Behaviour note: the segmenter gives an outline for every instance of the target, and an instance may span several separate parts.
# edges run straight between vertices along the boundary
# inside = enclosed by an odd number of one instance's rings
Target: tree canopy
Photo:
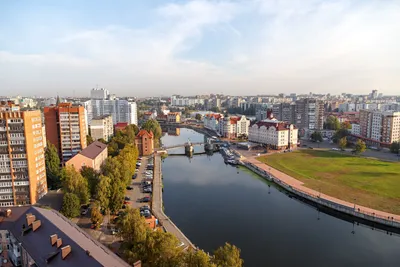
[[[358,139],[356,143],[354,148],[354,152],[357,154],[363,153],[366,149],[366,145],[365,142],[360,139]]]
[[[316,131],[312,133],[311,136],[311,140],[315,142],[319,141],[320,142],[324,141],[323,140],[322,135],[320,132]]]
[[[200,121],[201,119],[202,121],[202,115],[198,113],[195,115],[195,119]]]
[[[83,166],[80,172],[83,177],[87,180],[88,184],[89,191],[91,196],[95,196],[96,190],[97,185],[99,181],[99,174],[92,168],[87,166]]]
[[[63,202],[61,210],[61,213],[67,217],[71,218],[74,217],[78,216],[80,213],[80,202],[79,197],[72,193],[65,193],[63,198]]]
[[[153,133],[155,141],[162,137],[162,130],[160,125],[157,120],[152,119],[148,119],[142,126],[142,129],[144,129]]]
[[[396,142],[396,141],[392,143],[390,147],[390,152],[393,153],[399,154],[400,152],[400,142]]]
[[[340,123],[337,117],[332,115],[331,115],[327,117],[325,124],[325,128],[331,130],[336,130],[340,129]]]
[[[340,149],[344,150],[346,148],[347,144],[347,137],[344,137],[340,139],[338,144]]]
[[[81,204],[85,204],[89,202],[89,195],[88,182],[79,172],[75,170],[75,168],[71,166],[68,166],[62,169],[62,185],[64,192],[71,193],[75,194],[79,199]]]
[[[47,184],[48,188],[53,189],[57,189],[61,187],[60,174],[60,161],[58,153],[56,148],[52,143],[48,142],[47,143],[47,147],[45,151],[45,164],[46,168]]]

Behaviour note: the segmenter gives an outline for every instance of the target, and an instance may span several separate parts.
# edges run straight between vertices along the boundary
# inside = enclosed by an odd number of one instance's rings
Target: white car
[[[332,148],[332,150],[336,151],[340,151],[340,149],[336,148]]]

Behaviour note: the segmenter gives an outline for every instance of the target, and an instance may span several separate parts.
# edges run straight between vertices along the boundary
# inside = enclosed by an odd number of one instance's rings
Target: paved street
[[[139,166],[139,171],[136,179],[132,179],[131,186],[132,188],[133,186],[133,190],[126,190],[125,196],[127,196],[131,198],[130,202],[130,206],[134,208],[139,208],[144,205],[150,205],[150,203],[141,203],[137,200],[146,196],[151,196],[150,194],[142,192],[140,183],[141,183],[145,176],[144,173],[146,171],[146,167],[148,163],[149,159],[149,157],[142,157],[141,164],[140,168]]]

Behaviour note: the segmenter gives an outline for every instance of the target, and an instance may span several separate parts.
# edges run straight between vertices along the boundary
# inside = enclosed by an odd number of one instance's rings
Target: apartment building
[[[113,120],[113,124],[121,122],[126,122],[129,124],[137,124],[137,106],[136,102],[131,102],[127,100],[123,100],[115,99],[111,100],[107,99],[91,99],[91,112],[93,113],[87,116],[92,118],[107,115],[111,115]]]
[[[312,131],[319,130],[323,130],[324,114],[324,102],[313,98],[306,98],[296,101],[295,112],[295,124],[298,129],[303,129]]]
[[[287,122],[293,124],[295,123],[295,110],[296,106],[294,104],[288,103],[279,103],[281,104],[277,104],[273,105],[273,113],[276,119],[278,120]]]
[[[181,121],[181,113],[179,112],[169,112],[167,115],[167,122],[174,123],[180,123]]]
[[[49,142],[53,144],[57,149],[62,163],[67,161],[87,146],[86,139],[87,134],[86,129],[85,111],[83,106],[73,106],[72,103],[60,103],[56,106],[44,107],[44,113],[46,129],[46,136]]]
[[[250,123],[250,121],[244,116],[239,117],[235,116],[230,116],[232,117],[224,117],[219,119],[219,133],[220,133],[222,137],[229,138],[236,138],[241,136],[244,135],[248,136],[248,130]]]
[[[114,134],[114,130],[112,116],[110,115],[104,115],[99,117],[93,118],[90,124],[90,134],[91,136],[94,140],[103,139],[107,141],[111,141],[110,140]]]
[[[390,111],[380,112],[382,111],[364,110],[360,110],[360,133],[361,137],[367,138],[379,142],[389,144],[396,141],[400,141],[400,112]]]
[[[250,125],[249,130],[248,141],[261,144],[268,146],[272,149],[282,150],[287,149],[292,149],[297,147],[298,139],[298,130],[293,124],[289,124],[285,122],[274,119],[266,119],[268,120],[259,121],[254,123]]]
[[[42,129],[41,114],[39,110],[21,111],[19,107],[11,102],[1,102],[0,105],[0,207],[5,207],[19,205],[34,204],[47,193],[47,188],[45,164],[44,153],[44,143]]]

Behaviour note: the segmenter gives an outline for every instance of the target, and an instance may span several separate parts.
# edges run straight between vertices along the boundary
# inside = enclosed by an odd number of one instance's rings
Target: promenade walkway
[[[275,180],[278,179],[278,184],[280,183],[285,185],[290,189],[295,189],[289,191],[297,191],[310,197],[309,199],[319,203],[328,202],[332,202],[332,204],[338,204],[337,210],[341,210],[352,215],[373,221],[382,222],[380,219],[384,220],[387,222],[384,224],[396,227],[400,226],[400,215],[393,214],[373,209],[352,203],[327,195],[314,190],[307,187],[300,181],[268,165],[257,160],[256,160],[254,156],[242,159],[242,162],[251,164],[255,166],[265,172],[271,175]],[[339,206],[343,206],[349,211],[353,210],[355,212],[351,213],[347,212]],[[332,209],[334,207],[331,205]]]
[[[158,218],[160,224],[164,227],[165,231],[171,233],[177,237],[181,242],[184,249],[190,248],[197,249],[190,241],[171,220],[167,217],[163,211],[162,187],[161,159],[160,155],[156,153],[154,160],[154,175],[153,186],[152,207],[152,211],[154,215]]]

